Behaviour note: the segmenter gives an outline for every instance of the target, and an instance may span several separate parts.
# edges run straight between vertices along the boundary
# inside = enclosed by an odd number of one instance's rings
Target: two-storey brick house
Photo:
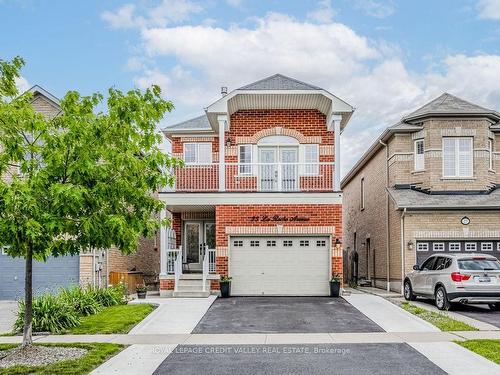
[[[223,96],[205,109],[202,116],[168,127],[162,131],[171,142],[173,155],[184,160],[186,166],[173,170],[176,180],[174,188],[160,193],[172,218],[172,230],[161,230],[162,251],[160,289],[162,295],[205,295],[219,288],[218,280],[221,275],[232,277],[232,295],[327,295],[332,271],[342,273],[342,252],[340,247],[342,235],[342,199],[338,166],[340,158],[340,134],[347,124],[353,111],[352,107],[326,90],[280,75],[275,75],[229,92],[223,88]]]
[[[344,196],[344,247],[349,255],[346,270],[350,279],[364,279],[377,286],[400,291],[404,275],[434,252],[485,252],[500,257],[500,114],[448,94],[443,95],[406,116],[397,124],[386,129],[342,181]]]

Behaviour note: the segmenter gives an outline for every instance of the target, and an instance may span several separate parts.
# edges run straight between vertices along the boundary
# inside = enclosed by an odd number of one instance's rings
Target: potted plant
[[[145,299],[146,297],[147,291],[147,287],[143,284],[141,285],[137,285],[136,288],[136,294],[137,292],[138,299]]]
[[[222,298],[226,298],[230,297],[231,282],[232,278],[230,277],[225,276],[221,276],[219,282],[220,286],[221,296]]]
[[[334,273],[330,281],[330,296],[333,297],[339,297],[340,295],[340,289],[341,279],[341,275],[337,273]]]

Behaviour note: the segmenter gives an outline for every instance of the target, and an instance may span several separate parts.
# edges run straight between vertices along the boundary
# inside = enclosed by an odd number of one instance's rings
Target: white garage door
[[[330,261],[329,256],[329,237],[231,237],[229,273],[233,279],[231,289],[231,295],[329,295]]]

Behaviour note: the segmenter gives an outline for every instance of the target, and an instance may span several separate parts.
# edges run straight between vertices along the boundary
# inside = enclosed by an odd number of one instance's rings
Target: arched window
[[[269,136],[261,138],[258,142],[257,144],[260,145],[298,145],[299,141],[295,138],[290,136],[280,135],[272,135],[274,136]]]

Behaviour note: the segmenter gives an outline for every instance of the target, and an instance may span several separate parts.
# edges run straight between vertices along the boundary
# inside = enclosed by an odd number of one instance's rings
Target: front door
[[[186,261],[189,265],[189,270],[199,270],[202,268],[203,256],[203,250],[206,244],[208,249],[215,249],[215,222],[201,222],[185,222],[185,255]]]
[[[273,191],[277,190],[278,185],[278,181],[277,156],[277,152],[276,148],[270,147],[260,148],[259,151],[259,190],[264,191]]]
[[[280,191],[293,191],[297,190],[298,186],[298,167],[297,163],[298,159],[298,153],[297,148],[288,148],[280,147],[280,163],[281,161]]]

